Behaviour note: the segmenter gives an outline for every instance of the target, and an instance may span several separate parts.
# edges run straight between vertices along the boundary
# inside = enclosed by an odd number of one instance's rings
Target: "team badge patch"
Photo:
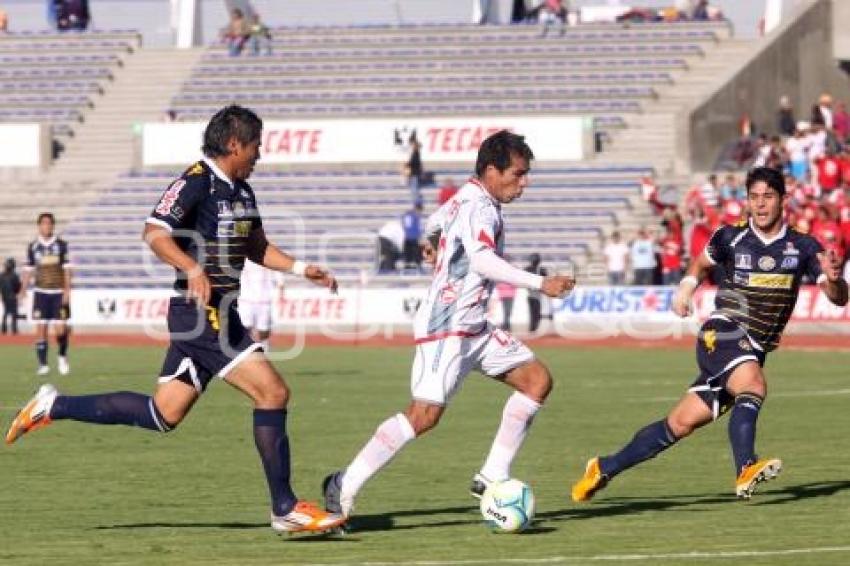
[[[708,353],[712,353],[715,351],[716,347],[717,334],[716,330],[708,330],[703,333],[702,338],[706,349]]]
[[[797,268],[799,264],[799,258],[796,256],[789,256],[783,258],[781,265],[781,269],[787,269],[792,270]]]
[[[735,269],[752,269],[752,256],[749,254],[743,254],[735,253]]]
[[[761,256],[758,261],[758,268],[764,271],[769,271],[773,270],[776,266],[776,262],[774,258],[770,256]]]

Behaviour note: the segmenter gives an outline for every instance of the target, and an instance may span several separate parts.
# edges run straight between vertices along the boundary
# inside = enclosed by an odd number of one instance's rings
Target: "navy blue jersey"
[[[170,230],[178,246],[201,266],[211,282],[211,305],[217,307],[225,296],[230,295],[230,300],[234,300],[238,294],[240,274],[247,254],[249,237],[252,231],[262,226],[253,189],[243,181],[237,181],[232,185],[205,160],[194,164],[169,186],[160,199],[147,221],[165,227]],[[187,287],[186,275],[178,272],[174,287],[178,291],[185,291]]]
[[[35,271],[35,291],[50,293],[60,293],[64,290],[65,269],[70,266],[68,244],[63,240],[54,236],[51,240],[45,241],[40,238],[30,243],[27,249],[27,266]]]
[[[782,333],[794,309],[802,279],[806,276],[813,283],[823,274],[816,254],[824,250],[815,239],[786,226],[772,239],[764,240],[754,230],[750,224],[742,223],[735,226],[723,226],[714,233],[709,242],[706,251],[707,256],[722,268],[723,273],[715,301],[717,311],[736,321],[766,351],[771,351],[778,346]]]

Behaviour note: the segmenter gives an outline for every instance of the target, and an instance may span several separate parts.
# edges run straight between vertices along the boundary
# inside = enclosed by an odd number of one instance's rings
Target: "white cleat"
[[[46,365],[41,365],[37,370],[37,375],[41,376],[46,375],[50,373],[50,367]]]
[[[283,516],[271,515],[271,528],[278,533],[297,533],[301,532],[322,533],[333,531],[342,526],[346,519],[340,515],[326,512],[313,503],[299,501],[291,512]]]
[[[60,375],[67,375],[70,371],[70,367],[66,356],[59,356],[58,359],[58,371]]]

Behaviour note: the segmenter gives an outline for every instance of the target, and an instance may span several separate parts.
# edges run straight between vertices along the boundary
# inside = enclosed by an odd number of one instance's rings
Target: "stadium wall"
[[[715,289],[702,287],[694,297],[694,318],[680,319],[670,311],[675,287],[578,287],[566,299],[543,300],[544,327],[548,333],[570,338],[602,338],[622,336],[637,338],[681,337],[695,334],[700,324],[714,309]],[[280,333],[320,335],[332,339],[347,339],[354,335],[365,338],[407,336],[411,335],[413,318],[428,291],[424,286],[390,288],[367,285],[342,287],[337,295],[315,287],[288,287],[275,297],[272,304],[272,316],[275,330]],[[84,332],[144,332],[153,338],[166,338],[164,323],[172,291],[165,289],[83,289],[73,291],[71,309],[73,325]],[[788,330],[800,334],[850,334],[850,307],[835,307],[817,286],[802,287]],[[529,322],[526,290],[518,290],[513,305],[511,323],[513,329],[526,330]],[[500,325],[504,317],[500,300],[490,301],[489,319]],[[20,311],[28,312],[26,303]]]
[[[677,126],[677,167],[682,170],[710,170],[722,146],[739,137],[738,126],[741,117],[746,113],[759,131],[774,132],[777,111],[780,95],[791,96],[797,116],[806,117],[810,115],[811,107],[821,93],[828,92],[838,99],[847,99],[850,94],[850,77],[840,69],[833,55],[833,0],[804,0],[785,22],[764,40],[760,48],[747,60],[731,65],[727,72],[718,78],[716,89],[680,116]]]

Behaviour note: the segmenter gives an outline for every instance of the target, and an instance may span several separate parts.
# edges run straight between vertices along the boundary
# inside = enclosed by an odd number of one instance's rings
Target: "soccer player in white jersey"
[[[505,131],[500,131],[485,140],[480,148],[474,176],[428,220],[428,234],[440,233],[433,277],[426,299],[417,312],[414,329],[416,348],[411,374],[412,399],[406,410],[391,417],[379,425],[373,436],[345,469],[328,475],[322,483],[326,507],[349,517],[357,494],[365,483],[381,469],[410,441],[436,426],[450,399],[470,371],[476,370],[515,389],[504,408],[501,423],[484,465],[474,477],[470,491],[478,498],[490,483],[510,478],[511,463],[522,445],[534,417],[551,390],[552,380],[548,370],[523,343],[486,320],[488,300],[495,283],[501,281],[542,292],[551,297],[562,297],[574,287],[574,279],[564,276],[544,277],[515,268],[501,258],[504,247],[504,226],[500,207],[521,196],[528,184],[529,163],[534,156],[522,136]]]
[[[270,270],[249,260],[246,260],[240,276],[240,293],[238,301],[238,312],[242,322],[254,341],[262,344],[264,352],[268,353],[272,324],[272,307],[277,289],[283,285],[283,277],[281,273]]]

